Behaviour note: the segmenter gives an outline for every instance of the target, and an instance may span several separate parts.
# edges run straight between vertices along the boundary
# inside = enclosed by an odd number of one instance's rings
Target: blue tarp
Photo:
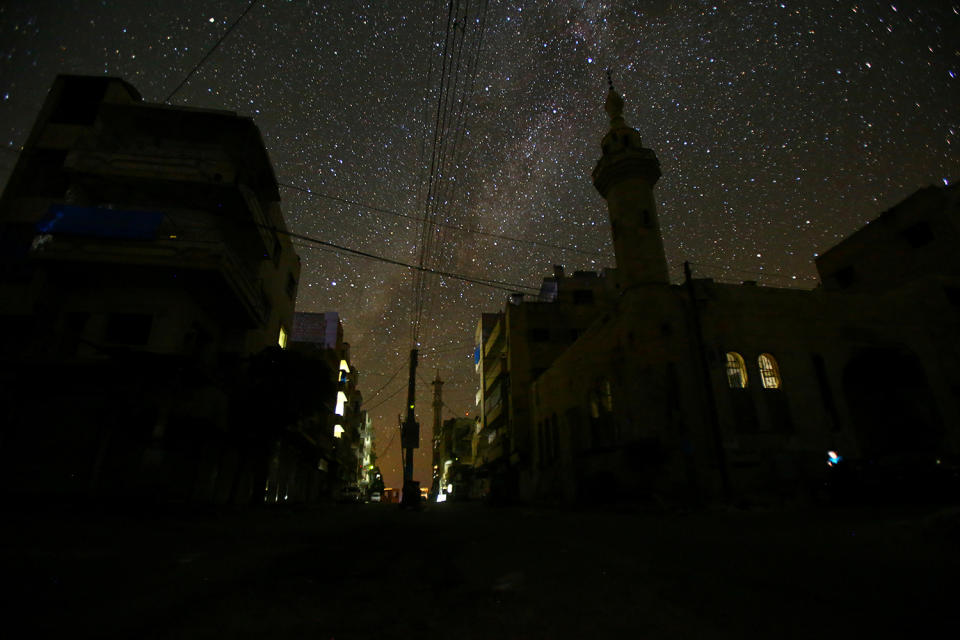
[[[44,218],[36,223],[36,232],[46,234],[64,234],[86,236],[137,239],[155,239],[158,228],[164,217],[164,213],[145,211],[130,211],[92,207],[83,207],[59,204],[50,206]]]

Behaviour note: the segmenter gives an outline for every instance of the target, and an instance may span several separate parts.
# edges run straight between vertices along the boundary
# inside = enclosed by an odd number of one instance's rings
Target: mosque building
[[[489,476],[488,487],[524,499],[572,502],[618,497],[708,500],[766,495],[793,498],[816,492],[839,462],[857,470],[860,482],[883,481],[885,470],[934,480],[960,450],[960,193],[956,185],[921,189],[816,259],[821,284],[811,291],[694,279],[686,264],[684,284],[670,284],[653,189],[661,173],[656,154],[624,120],[624,102],[611,84],[605,107],[611,121],[592,180],[608,207],[617,265],[601,274],[565,276],[558,269],[535,300],[513,299],[477,333],[482,410],[492,388],[501,389],[494,412],[483,411],[478,430],[481,440],[500,443],[500,454],[478,461],[478,477]]]

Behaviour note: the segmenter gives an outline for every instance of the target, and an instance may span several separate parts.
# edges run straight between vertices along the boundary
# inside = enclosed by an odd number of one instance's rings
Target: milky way
[[[530,290],[559,263],[570,272],[614,265],[606,209],[589,178],[607,123],[602,108],[607,67],[627,102],[625,115],[660,159],[664,175],[656,187],[668,262],[675,282],[686,259],[698,275],[724,281],[757,280],[766,286],[815,287],[813,257],[918,188],[953,181],[960,173],[956,134],[960,124],[960,3],[796,2],[453,2],[259,2],[227,33],[250,4],[244,0],[138,2],[30,1],[0,4],[0,140],[9,149],[0,158],[0,176],[4,183],[55,73],[121,76],[139,89],[147,101],[163,102],[225,33],[221,44],[170,100],[171,104],[234,110],[255,118],[275,166],[288,225],[298,234],[408,264],[421,260],[424,214],[436,218],[425,267]],[[388,484],[399,482],[397,416],[402,410],[415,310],[412,270],[298,239],[303,266],[297,311],[339,311],[378,434],[378,448]],[[480,312],[501,310],[508,291],[429,274],[424,278],[418,418],[430,434],[430,386],[438,368],[445,383],[445,416],[473,414],[477,380],[472,359],[474,332]],[[427,205],[440,78],[447,77],[448,125],[441,136],[442,162],[434,163],[433,206]],[[429,479],[429,445],[417,459],[417,479]]]

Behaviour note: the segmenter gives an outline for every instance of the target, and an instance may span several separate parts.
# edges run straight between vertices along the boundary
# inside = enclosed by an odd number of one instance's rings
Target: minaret
[[[611,120],[610,130],[602,140],[602,155],[592,174],[594,186],[607,201],[615,252],[618,282],[623,289],[651,283],[668,283],[669,279],[662,238],[652,190],[661,173],[658,160],[653,151],[643,146],[640,134],[624,122],[623,114],[624,101],[614,88],[608,71],[608,93],[604,107]]]

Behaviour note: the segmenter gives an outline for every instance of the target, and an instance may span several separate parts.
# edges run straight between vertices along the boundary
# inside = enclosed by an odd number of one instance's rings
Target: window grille
[[[762,384],[764,388],[771,389],[777,389],[781,387],[781,379],[776,361],[772,355],[765,353],[758,356],[758,362]]]
[[[735,352],[726,352],[726,370],[729,387],[734,389],[747,387],[748,380],[745,362],[741,355]]]

